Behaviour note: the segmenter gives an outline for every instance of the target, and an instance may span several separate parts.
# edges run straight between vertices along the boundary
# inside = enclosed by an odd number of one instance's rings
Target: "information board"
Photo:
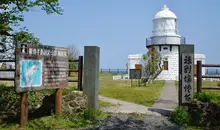
[[[15,80],[16,92],[22,92],[39,90],[53,88],[59,88],[68,87],[68,50],[67,48],[50,46],[31,44],[19,44],[19,42],[16,46],[16,65]]]
[[[129,74],[131,75],[129,75],[130,79],[141,79],[141,70],[139,69],[130,69],[130,70]]]
[[[183,53],[182,56],[182,103],[190,103],[190,102],[193,98],[194,81],[194,69],[193,71],[194,65],[194,54],[192,53]]]
[[[142,64],[135,64],[135,69],[143,70],[142,69]]]

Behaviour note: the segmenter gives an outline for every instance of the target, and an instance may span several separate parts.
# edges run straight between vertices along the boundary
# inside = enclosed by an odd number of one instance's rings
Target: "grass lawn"
[[[218,86],[218,83],[220,82],[214,81],[202,81],[202,86],[206,87],[220,87],[220,86]],[[220,90],[201,90],[204,92],[212,93],[216,94],[220,96]],[[196,87],[196,82],[195,80],[194,87],[194,91],[195,93],[197,88]],[[175,84],[178,89],[178,81],[175,81]]]
[[[112,74],[103,73],[101,74],[100,75],[100,81],[99,94],[104,96],[117,99],[135,103],[151,107],[155,101],[156,100],[157,100],[160,95],[164,85],[165,81],[154,81],[154,83],[150,85],[148,83],[146,87],[140,86],[142,87],[131,87],[131,81],[129,80],[112,80]]]

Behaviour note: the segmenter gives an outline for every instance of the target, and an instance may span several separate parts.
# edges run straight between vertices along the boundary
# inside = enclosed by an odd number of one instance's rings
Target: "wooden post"
[[[78,69],[78,89],[79,91],[83,91],[82,84],[82,78],[83,64],[83,56],[79,56]]]
[[[110,70],[109,68],[109,72],[110,74]]]
[[[117,69],[117,73],[119,73],[119,69]]]
[[[56,89],[56,91],[55,97],[56,95],[55,99],[56,97],[55,102],[55,107],[56,115],[61,115],[62,113],[62,90],[63,89],[60,88]]]
[[[201,61],[197,61],[197,93],[203,92],[202,91],[202,87],[201,89],[202,85],[202,65]]]
[[[28,118],[28,93],[27,92],[23,92],[22,94],[21,92],[20,101],[21,99],[20,104],[20,123],[21,127],[26,127]]]

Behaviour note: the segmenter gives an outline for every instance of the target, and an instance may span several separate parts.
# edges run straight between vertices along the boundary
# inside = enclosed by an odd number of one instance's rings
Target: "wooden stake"
[[[83,91],[82,84],[82,80],[83,66],[83,56],[79,56],[78,67],[78,89],[79,91]]]
[[[56,88],[56,93],[55,106],[56,115],[61,115],[62,113],[62,90],[63,89],[59,88],[57,90]]]
[[[197,93],[203,92],[202,91],[202,62],[201,61],[197,61],[197,75],[196,73],[197,77]]]
[[[20,113],[20,123],[21,127],[26,127],[28,118],[28,93],[26,92],[22,92],[20,98],[21,96],[21,99],[20,110],[21,108]]]

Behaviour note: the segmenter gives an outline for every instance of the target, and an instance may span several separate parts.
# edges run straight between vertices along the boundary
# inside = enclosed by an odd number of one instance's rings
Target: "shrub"
[[[194,95],[194,99],[195,97],[198,101],[207,102],[213,101],[220,100],[220,96],[215,95],[217,94],[211,93],[201,92],[203,93],[195,93]]]
[[[177,107],[171,114],[171,120],[172,120],[176,123],[180,125],[185,125],[189,124],[190,120],[190,116],[189,113],[188,113],[186,108],[181,106],[179,107]]]

